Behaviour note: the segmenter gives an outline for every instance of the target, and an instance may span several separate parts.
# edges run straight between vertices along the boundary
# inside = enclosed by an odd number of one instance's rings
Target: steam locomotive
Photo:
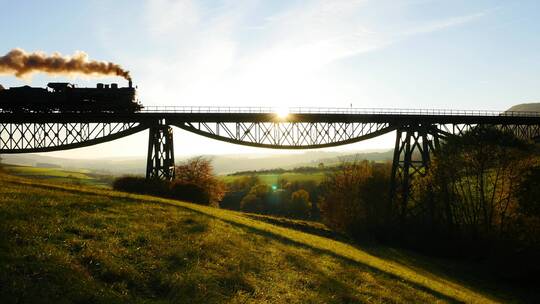
[[[131,113],[140,111],[144,107],[135,100],[136,92],[132,85],[131,81],[129,81],[129,87],[123,87],[119,88],[115,83],[108,85],[98,83],[96,88],[78,88],[74,84],[59,82],[54,82],[48,83],[47,88],[39,88],[27,86],[17,87],[12,87],[5,90],[0,84],[0,112],[15,113],[127,113]]]

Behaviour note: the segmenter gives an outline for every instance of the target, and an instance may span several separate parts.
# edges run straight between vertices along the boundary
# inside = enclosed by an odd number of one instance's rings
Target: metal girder
[[[149,128],[149,138],[147,160],[147,164],[146,179],[173,180],[175,175],[174,147],[173,142],[173,129],[169,126],[161,123],[157,125]]]
[[[0,123],[0,153],[15,153],[44,152],[62,150],[83,147],[113,140],[136,133],[146,128],[138,122],[123,122],[115,123],[109,122],[99,123],[101,122],[90,123],[66,122],[68,123]]]
[[[503,131],[507,131],[512,133],[517,137],[522,139],[538,141],[540,138],[540,124],[534,125],[514,125],[510,124],[512,125],[502,125],[498,127]]]
[[[357,122],[285,122],[214,122],[180,123],[174,125],[186,130],[204,136],[219,140],[237,144],[260,147],[279,149],[306,149],[337,146],[352,143],[371,138],[393,131],[395,128],[388,123],[381,123],[371,122],[367,123]]]
[[[400,216],[403,220],[411,210],[411,206],[410,202],[411,196],[411,185],[414,178],[426,176],[430,161],[430,152],[439,147],[439,139],[440,135],[437,127],[432,125],[414,124],[416,125],[408,125],[399,127],[396,132],[396,137],[391,176],[391,196],[393,203],[399,205]]]
[[[536,124],[490,124],[488,125],[503,131],[513,133],[517,137],[526,140],[534,140],[538,141],[540,138],[540,123]],[[456,135],[462,135],[466,132],[475,128],[479,126],[487,126],[487,124],[439,124],[438,127],[439,131],[443,136]]]

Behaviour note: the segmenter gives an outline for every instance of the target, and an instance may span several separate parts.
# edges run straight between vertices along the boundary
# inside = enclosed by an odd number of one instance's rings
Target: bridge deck
[[[449,109],[417,109],[395,108],[351,108],[329,107],[225,107],[203,106],[147,106],[140,112],[151,113],[245,113],[252,113],[273,114],[284,111],[293,114],[364,114],[368,115],[377,114],[410,115],[425,115],[448,116],[517,116],[521,117],[526,116],[540,116],[540,112],[526,111],[507,111],[485,110],[471,110]]]
[[[493,111],[475,110],[410,109],[387,109],[329,108],[288,108],[284,109],[268,107],[183,107],[149,106],[137,113],[16,113],[0,113],[0,123],[44,123],[91,122],[127,122],[152,123],[160,119],[164,119],[169,123],[198,122],[333,122],[363,122],[401,124],[413,123],[446,124],[538,124],[540,120],[540,112]],[[276,113],[285,111],[289,114],[285,117],[280,117]]]

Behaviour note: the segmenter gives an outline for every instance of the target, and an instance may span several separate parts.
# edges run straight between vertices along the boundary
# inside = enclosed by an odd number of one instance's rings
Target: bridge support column
[[[413,125],[403,126],[397,129],[391,177],[391,195],[392,203],[398,205],[400,220],[404,220],[410,212],[414,211],[414,198],[412,184],[413,180],[418,177],[423,177],[426,175],[430,160],[430,152],[439,146],[439,142],[436,127],[429,125],[422,125]]]
[[[149,140],[147,160],[146,178],[151,179],[170,180],[174,179],[175,172],[175,168],[173,140],[173,133],[172,128],[164,123],[164,121],[162,121],[156,126],[150,127],[149,132]]]

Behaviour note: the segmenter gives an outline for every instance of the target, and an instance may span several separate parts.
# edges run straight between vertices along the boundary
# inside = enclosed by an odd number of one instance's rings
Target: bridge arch
[[[138,122],[48,122],[38,123],[34,122],[16,123],[0,123],[0,153],[10,154],[21,153],[26,153],[47,152],[71,149],[85,147],[118,139],[130,135],[134,134],[148,128],[147,126]]]
[[[173,125],[187,131],[203,136],[222,141],[236,144],[256,147],[278,149],[312,149],[345,145],[376,137],[393,131],[397,128],[389,123],[367,122],[180,122]]]

